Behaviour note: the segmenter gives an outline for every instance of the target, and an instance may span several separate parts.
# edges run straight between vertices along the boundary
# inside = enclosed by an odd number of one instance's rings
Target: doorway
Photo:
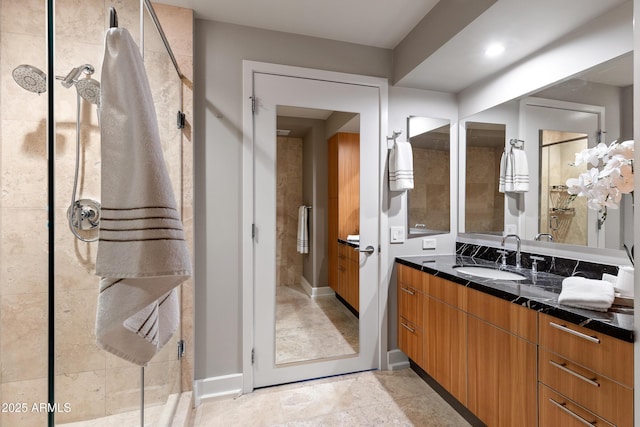
[[[246,61],[245,76],[250,75],[249,88],[245,84],[255,106],[251,117],[244,116],[251,121],[247,138],[251,138],[251,155],[245,155],[245,166],[251,165],[251,183],[246,185],[245,218],[251,221],[252,235],[250,245],[245,244],[245,259],[252,270],[244,282],[245,302],[244,355],[252,359],[245,359],[245,393],[258,387],[379,368],[380,352],[379,344],[380,320],[378,294],[379,274],[379,249],[380,115],[380,87],[339,81],[334,78],[315,78],[297,69],[301,74],[247,71],[248,66],[257,64]],[[334,241],[328,237],[328,177],[318,172],[328,169],[328,138],[344,129],[335,123],[344,122],[345,117],[357,117],[357,132],[361,148],[359,155],[357,233],[363,246],[375,249],[360,252],[358,244],[350,245],[349,252],[354,257],[358,278],[357,310],[333,293],[328,273],[321,272],[328,264],[328,247]],[[325,130],[315,146],[306,146],[309,141],[292,141],[277,135],[278,129],[283,133],[306,119],[305,113],[324,114]],[[322,343],[308,347],[327,347],[315,352],[309,351],[290,357],[281,350],[287,345],[296,347],[304,340],[310,341],[326,332],[322,339],[333,340],[334,348]],[[306,250],[292,253],[293,233],[282,231],[283,222],[295,223],[297,230],[304,223],[306,230]],[[296,151],[310,150],[311,163],[305,163],[298,173],[290,158],[297,159]],[[298,312],[287,312],[285,305],[287,297],[301,299],[308,306]],[[291,183],[303,186],[302,197],[291,196],[300,189],[287,190],[282,187]],[[281,326],[283,315],[298,323],[288,324],[288,331]],[[327,159],[323,167],[321,162],[313,163],[323,151]],[[281,199],[287,200],[288,212],[284,214],[278,193]],[[291,174],[286,180],[278,170],[284,164],[285,173]],[[296,233],[296,247],[300,250],[300,234]],[[293,331],[302,335],[287,341]],[[345,323],[352,324],[356,328],[341,329]],[[338,339],[325,336],[336,331]],[[293,263],[282,263],[284,255]],[[304,328],[310,328],[311,333],[304,333]],[[284,239],[288,248],[283,251]],[[290,72],[292,67],[281,67]],[[317,310],[312,315],[311,306]]]

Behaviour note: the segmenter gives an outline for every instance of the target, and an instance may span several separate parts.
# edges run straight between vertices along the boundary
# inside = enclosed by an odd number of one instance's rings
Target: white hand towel
[[[414,189],[412,148],[409,142],[396,141],[391,151],[389,159],[389,183],[391,191],[402,191]]]
[[[526,154],[523,149],[517,149],[511,148],[502,154],[500,165],[499,192],[504,192],[521,193],[529,191],[529,181],[528,162]]]
[[[298,222],[297,245],[297,252],[304,254],[309,253],[308,221],[308,209],[304,206],[300,206],[298,214]]]
[[[102,348],[124,359],[143,366],[167,343],[179,325],[179,311],[176,287],[191,275],[191,265],[180,216],[164,161],[153,100],[139,49],[125,28],[112,28],[107,31],[101,85],[102,214],[95,275],[101,276],[96,323],[97,344]]]
[[[558,298],[559,303],[565,305],[592,310],[605,312],[610,308],[613,303],[615,296],[613,284],[605,280],[590,279],[579,277],[568,277],[563,280],[562,285],[562,290]]]

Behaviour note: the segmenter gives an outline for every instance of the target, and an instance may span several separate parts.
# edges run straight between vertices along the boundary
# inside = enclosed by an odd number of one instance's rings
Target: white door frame
[[[370,86],[378,88],[380,93],[379,172],[379,220],[380,252],[378,293],[379,323],[378,333],[379,351],[378,358],[380,369],[387,369],[387,346],[388,337],[387,312],[389,265],[389,234],[383,231],[388,230],[388,219],[382,208],[385,177],[384,173],[387,155],[388,89],[388,79],[366,76],[243,60],[243,148],[243,156],[242,165],[243,169],[242,198],[243,209],[242,218],[242,332],[242,349],[243,393],[250,393],[253,389],[252,351],[254,339],[254,314],[253,267],[254,263],[252,229],[254,213],[253,196],[253,117],[252,112],[253,76],[256,72],[302,78],[316,79],[351,84]]]

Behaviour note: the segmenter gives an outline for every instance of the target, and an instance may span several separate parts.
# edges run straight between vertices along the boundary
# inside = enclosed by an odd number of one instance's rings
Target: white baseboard
[[[307,294],[312,298],[319,296],[331,296],[336,293],[328,286],[320,287],[312,287],[310,283],[306,279],[303,275],[301,278],[301,285]]]
[[[387,352],[387,357],[388,369],[392,371],[409,368],[410,366],[408,358],[402,351],[398,349],[394,349]]]
[[[243,381],[243,374],[239,373],[199,380],[194,381],[195,406],[198,407],[203,400],[230,398],[240,396],[242,393]]]

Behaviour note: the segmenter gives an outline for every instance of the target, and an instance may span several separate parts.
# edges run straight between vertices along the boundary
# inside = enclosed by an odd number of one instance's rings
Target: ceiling
[[[438,47],[394,84],[400,86],[456,93],[512,65],[553,41],[629,0],[498,0],[458,32],[446,38]],[[159,0],[159,2],[193,9],[197,19],[206,19],[390,49],[395,49],[437,4],[439,0],[271,0],[267,2],[263,0]],[[498,57],[488,58],[483,51],[493,42],[504,44],[505,52]],[[608,74],[600,72],[600,82],[606,81]],[[442,0],[463,3],[470,0]],[[617,76],[617,82],[630,78]]]

